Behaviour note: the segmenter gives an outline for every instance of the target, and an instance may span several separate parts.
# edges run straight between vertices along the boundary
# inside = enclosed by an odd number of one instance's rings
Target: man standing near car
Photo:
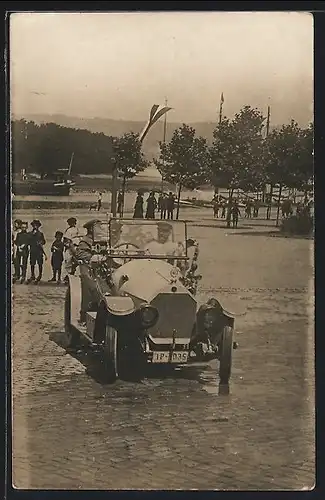
[[[65,249],[64,254],[64,261],[65,267],[67,274],[74,275],[77,267],[77,264],[73,256],[72,247],[78,245],[80,237],[80,233],[77,224],[77,220],[74,216],[67,219],[68,227],[65,232],[63,236],[63,241]],[[63,281],[67,282],[67,275]]]

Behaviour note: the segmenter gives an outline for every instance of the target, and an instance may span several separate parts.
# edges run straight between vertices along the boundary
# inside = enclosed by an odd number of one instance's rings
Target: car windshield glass
[[[103,222],[95,226],[94,231],[94,240],[97,242],[106,242],[109,247],[117,253],[127,250],[128,253],[137,254],[142,254],[165,257],[171,255],[181,257],[186,257],[186,223],[183,221],[176,221],[146,220],[142,221],[131,219],[113,219],[108,222]]]

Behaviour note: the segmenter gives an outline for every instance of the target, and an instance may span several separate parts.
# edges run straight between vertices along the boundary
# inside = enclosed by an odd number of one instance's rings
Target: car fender
[[[111,315],[116,316],[124,316],[132,314],[135,310],[135,306],[133,301],[131,297],[119,296],[110,296],[106,295],[104,298],[105,305],[107,310]]]
[[[246,308],[242,300],[238,298],[228,297],[218,297],[217,299],[222,309],[224,315],[230,318],[234,318],[242,316],[246,314]]]
[[[218,309],[220,313],[229,318],[233,319],[239,316],[246,315],[246,309],[241,300],[237,298],[232,298],[224,296],[222,297],[217,297],[210,298],[205,304],[202,304],[197,313],[198,319],[202,313],[206,310],[212,307]]]

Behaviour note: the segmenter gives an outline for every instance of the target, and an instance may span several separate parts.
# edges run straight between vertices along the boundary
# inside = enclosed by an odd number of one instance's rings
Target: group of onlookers
[[[34,219],[30,224],[31,228],[28,232],[28,223],[16,218],[14,222],[12,234],[12,258],[14,266],[14,273],[13,280],[15,281],[19,280],[23,284],[26,280],[28,261],[29,259],[31,273],[28,282],[32,282],[36,283],[40,281],[42,277],[44,258],[47,259],[44,249],[45,241],[44,234],[40,231],[41,223],[38,219]],[[38,271],[38,277],[35,276],[35,269],[37,265]]]
[[[157,214],[160,219],[173,219],[174,215],[175,203],[175,195],[171,192],[167,193],[161,192],[159,194],[158,199],[156,199],[156,195],[154,191],[150,192],[145,202],[141,191],[139,191],[135,202],[133,218],[144,218],[144,215],[146,219],[155,219]],[[144,214],[144,203],[146,203],[146,210]]]
[[[215,195],[212,201],[214,217],[218,218],[220,217],[226,219],[228,223],[232,223],[233,227],[237,227],[238,219],[241,215],[239,209],[238,200],[234,198],[231,201],[227,200],[220,196]],[[248,219],[254,218],[258,218],[261,205],[261,200],[248,198],[244,202],[244,217]],[[296,215],[306,214],[310,214],[312,210],[312,200],[305,200],[297,203],[296,208]],[[294,212],[293,205],[293,201],[289,198],[282,201],[281,208],[282,217],[285,218],[292,216]]]
[[[306,199],[299,201],[296,206],[296,215],[299,216],[304,214],[310,216],[311,216],[312,209],[313,207],[313,203],[311,199]],[[287,199],[285,200],[284,200],[281,206],[281,211],[283,219],[284,218],[291,217],[294,213],[293,204],[292,200],[288,199]]]
[[[225,199],[220,196],[215,195],[212,201],[214,217],[219,219],[219,212],[221,218],[226,220],[228,225],[232,224],[234,228],[237,227],[239,218],[241,214],[238,201],[235,197],[230,201]]]
[[[13,224],[12,237],[12,258],[14,269],[13,282],[38,284],[42,279],[44,262],[48,258],[44,249],[46,242],[43,232],[39,229],[42,227],[40,220],[34,219],[30,224],[31,228],[28,232],[28,223],[16,218]],[[62,271],[63,262],[65,265],[65,269],[68,274],[74,274],[76,268],[76,264],[70,251],[71,242],[77,243],[82,234],[77,227],[77,220],[74,216],[67,220],[67,227],[65,231],[56,231],[50,248],[51,258],[52,278],[48,281],[53,282],[61,283]],[[30,275],[27,280],[27,276],[28,262],[30,265]]]
[[[245,203],[245,218],[247,218],[249,219],[253,217],[254,218],[258,218],[259,214],[259,209],[260,211],[261,204],[260,200],[257,199],[253,200],[248,198]]]

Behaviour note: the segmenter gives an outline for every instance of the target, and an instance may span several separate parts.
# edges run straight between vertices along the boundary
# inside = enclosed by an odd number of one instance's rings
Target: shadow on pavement
[[[218,379],[217,360],[210,362],[195,362],[185,365],[146,365],[143,377],[137,379],[131,373],[129,377],[123,377],[122,380],[126,382],[137,382],[140,384],[145,380],[165,380],[170,379],[175,381],[178,380],[197,381],[208,392],[217,392],[221,395],[229,395],[229,386],[220,386],[218,391]],[[101,354],[95,351],[89,346],[85,344],[81,344],[78,348],[72,349],[66,349],[64,346],[64,333],[60,331],[54,331],[49,335],[49,339],[65,350],[67,354],[73,357],[85,367],[87,375],[91,377],[94,381],[102,385],[111,385],[105,378],[103,366],[103,358]]]
[[[107,383],[103,369],[101,356],[96,352],[87,344],[81,342],[77,348],[66,348],[64,342],[64,332],[60,331],[56,331],[49,334],[49,339],[65,350],[67,355],[69,355],[74,358],[84,366],[86,370],[86,374],[92,378],[98,383],[103,385]]]
[[[228,230],[232,229],[235,230],[239,228],[227,227],[226,223],[225,222],[222,224],[217,222],[213,225],[213,220],[206,222],[208,223],[202,222],[189,222],[189,226],[194,227],[214,228],[226,229]],[[243,227],[241,224],[240,229],[251,229],[255,226],[244,225]]]
[[[242,235],[251,236],[257,236],[272,237],[290,239],[296,239],[311,240],[314,238],[310,236],[300,235],[295,235],[285,234],[279,231],[246,231],[244,232],[238,231],[233,233],[228,234],[228,236],[238,236]]]

